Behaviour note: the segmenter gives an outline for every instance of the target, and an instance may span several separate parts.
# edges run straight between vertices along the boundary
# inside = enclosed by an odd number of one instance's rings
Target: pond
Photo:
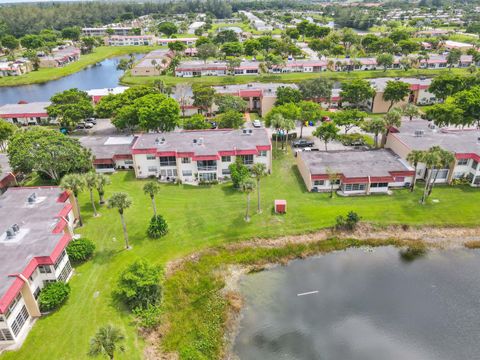
[[[50,81],[46,83],[9,87],[0,87],[0,106],[9,103],[18,103],[21,99],[28,102],[39,101],[48,101],[53,94],[75,87],[84,90],[88,90],[98,88],[108,88],[118,86],[119,79],[123,75],[123,71],[116,68],[119,61],[122,57],[109,58],[86,68],[78,72],[59,79]],[[136,55],[138,57],[143,55]]]
[[[476,250],[458,250],[430,251],[427,256],[408,263],[401,260],[398,249],[387,247],[371,250],[353,249],[304,260],[295,261],[285,267],[276,267],[270,270],[246,276],[242,279],[240,287],[245,300],[240,329],[234,344],[234,351],[240,359],[289,359],[368,360],[382,359],[397,360],[447,360],[479,359],[480,345],[480,252]]]

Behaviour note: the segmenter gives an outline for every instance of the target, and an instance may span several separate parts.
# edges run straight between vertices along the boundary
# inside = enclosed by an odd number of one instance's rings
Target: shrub
[[[67,299],[70,292],[70,286],[66,283],[60,281],[58,282],[50,283],[44,287],[40,293],[38,300],[39,305],[42,312],[52,311],[60,307]]]
[[[338,139],[343,145],[348,146],[363,146],[368,145],[368,144],[366,140],[366,136],[362,134],[354,133],[350,133],[352,134],[341,134]]]
[[[336,219],[335,229],[338,230],[343,230],[354,231],[356,228],[361,218],[360,217],[356,212],[350,211],[347,215],[346,217],[342,215],[338,216]]]
[[[159,307],[150,304],[145,308],[134,308],[133,312],[137,319],[139,326],[145,329],[151,329],[155,327],[159,324],[160,320],[160,316],[161,312]]]
[[[122,273],[118,282],[118,288],[115,295],[121,301],[131,310],[138,309],[147,309],[149,305],[155,305],[160,301],[161,295],[160,277],[161,273],[160,268],[151,264],[144,260],[140,260],[133,263]]]
[[[81,238],[70,242],[66,249],[68,255],[71,261],[77,263],[83,262],[87,260],[92,256],[95,249],[95,245],[93,241],[85,238]]]
[[[161,215],[157,215],[152,217],[147,231],[148,236],[155,239],[164,236],[168,231],[168,225],[164,219]]]
[[[426,255],[427,251],[425,246],[422,244],[413,244],[415,245],[411,245],[404,250],[400,250],[400,258],[405,262],[413,262],[413,261]]]

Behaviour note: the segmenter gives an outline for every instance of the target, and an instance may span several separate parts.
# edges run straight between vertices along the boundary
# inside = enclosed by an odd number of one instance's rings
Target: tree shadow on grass
[[[297,183],[298,189],[303,193],[307,193],[308,191],[304,182],[302,175],[301,175],[297,165],[292,165],[291,167],[291,171],[293,174]]]

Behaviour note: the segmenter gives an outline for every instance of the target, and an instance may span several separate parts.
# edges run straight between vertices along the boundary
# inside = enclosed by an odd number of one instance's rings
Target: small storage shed
[[[275,213],[279,213],[283,214],[286,213],[287,209],[287,201],[285,200],[275,200],[274,203]]]

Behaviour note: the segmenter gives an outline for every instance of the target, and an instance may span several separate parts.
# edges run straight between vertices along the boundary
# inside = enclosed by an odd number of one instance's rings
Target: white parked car
[[[253,127],[258,128],[260,128],[262,125],[260,120],[254,120],[252,124],[253,124]]]

